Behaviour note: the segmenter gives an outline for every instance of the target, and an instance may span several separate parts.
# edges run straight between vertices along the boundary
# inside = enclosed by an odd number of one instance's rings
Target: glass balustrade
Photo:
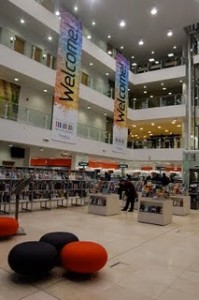
[[[0,28],[0,43],[7,47],[11,48],[13,50],[30,58],[52,69],[56,69],[56,58],[45,50],[36,45],[33,44],[26,40],[22,39],[22,38],[11,31],[5,28]]]

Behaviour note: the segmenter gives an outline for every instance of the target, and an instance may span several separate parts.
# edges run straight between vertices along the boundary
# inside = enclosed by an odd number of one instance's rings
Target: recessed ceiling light
[[[136,66],[138,64],[136,63],[132,63],[132,66]]]
[[[89,111],[91,107],[89,106],[87,108]]]
[[[74,6],[74,11],[78,11],[78,7],[76,6]]]
[[[136,128],[136,125],[135,124],[131,125],[135,128]]]
[[[143,88],[146,89],[148,87],[144,86]]]
[[[135,101],[138,99],[134,98],[132,99]]]
[[[56,16],[60,16],[60,12],[57,10],[56,9],[55,14]]]
[[[24,19],[20,19],[20,23],[23,24],[25,23],[25,20]]]
[[[169,57],[173,57],[175,55],[173,53],[169,53],[168,56]]]
[[[149,135],[151,132],[152,131],[148,131]]]
[[[10,143],[9,147],[13,147],[12,143],[11,145]]]
[[[158,126],[158,129],[161,129],[161,126]]]
[[[151,95],[150,94],[150,98],[153,98],[155,96]]]
[[[167,36],[170,37],[173,35],[172,29],[171,31],[170,29],[167,33]]]
[[[153,7],[150,12],[152,16],[153,15],[156,15],[157,13],[157,8],[155,7]]]
[[[52,37],[50,36],[48,36],[48,40],[51,41],[52,41]]]
[[[121,46],[120,49],[123,50],[124,48],[124,46]]]
[[[155,123],[153,122],[150,124],[153,126],[155,126]]]
[[[161,86],[164,86],[164,83],[162,81]]]
[[[166,132],[168,132],[167,128],[165,131]]]
[[[92,39],[92,36],[91,35],[87,35],[87,39]]]
[[[111,39],[111,35],[108,35],[108,39]]]
[[[14,79],[16,82],[20,80],[17,78]]]
[[[144,91],[144,94],[147,94],[147,91]]]
[[[163,86],[162,90],[166,90],[168,88],[164,87]]]
[[[109,73],[107,71],[106,76],[109,76]]]
[[[126,26],[126,22],[123,20],[122,19],[119,23],[119,25],[122,29],[123,28]]]
[[[91,63],[89,63],[90,66],[94,66],[93,65],[92,61]]]
[[[179,125],[178,123],[177,127],[181,127],[180,123]]]
[[[144,45],[144,41],[142,40],[143,39],[139,40],[138,44],[141,46]]]
[[[173,45],[173,49],[176,49],[177,48],[176,44],[174,47]]]
[[[151,54],[154,55],[156,53],[153,51],[151,51]]]
[[[96,22],[94,21],[92,21],[92,25],[95,26],[96,24]]]
[[[47,93],[47,89],[42,90],[46,93]]]
[[[107,116],[107,113],[104,113],[104,116]]]
[[[155,64],[159,64],[159,61],[155,61]]]
[[[175,124],[176,122],[176,120],[174,120],[170,123]]]
[[[130,91],[130,88],[128,88],[128,91]]]
[[[150,62],[154,62],[156,60],[154,58],[150,58],[149,61]]]
[[[136,58],[134,57],[136,56],[131,56],[132,59]]]
[[[41,153],[43,151],[45,150],[42,148],[40,148]]]
[[[110,49],[108,52],[109,55],[112,55],[112,51]]]
[[[169,92],[168,95],[172,95],[172,92]]]
[[[183,83],[183,80],[178,81],[181,83]]]

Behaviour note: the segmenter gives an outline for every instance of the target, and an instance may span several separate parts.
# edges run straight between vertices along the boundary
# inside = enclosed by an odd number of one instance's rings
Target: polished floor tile
[[[24,229],[26,235],[17,235],[9,239],[0,241],[0,280],[1,284],[0,295],[0,300],[57,300],[77,300],[81,299],[110,300],[115,299],[134,300],[171,300],[175,299],[188,300],[198,300],[199,285],[199,211],[191,211],[190,215],[185,217],[173,216],[173,223],[166,226],[159,226],[137,222],[137,212],[130,213],[122,211],[119,215],[106,217],[87,213],[87,206],[33,212],[29,213],[21,213],[19,217],[20,226]],[[88,278],[72,278],[60,267],[54,268],[48,276],[36,281],[27,280],[15,274],[10,268],[7,261],[8,254],[14,245],[28,240],[39,240],[42,235],[52,231],[67,231],[76,234],[80,240],[88,240],[102,244],[108,252],[108,262],[102,270]]]

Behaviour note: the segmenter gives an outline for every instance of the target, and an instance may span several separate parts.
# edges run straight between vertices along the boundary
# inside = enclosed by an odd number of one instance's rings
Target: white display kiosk
[[[190,196],[178,195],[174,195],[170,196],[170,198],[172,201],[173,209],[172,207],[172,212],[174,215],[185,216],[190,214]]]
[[[90,194],[89,197],[88,209],[88,213],[92,213],[93,214],[107,216],[112,215],[116,215],[120,213],[120,204],[119,195],[117,194]]]

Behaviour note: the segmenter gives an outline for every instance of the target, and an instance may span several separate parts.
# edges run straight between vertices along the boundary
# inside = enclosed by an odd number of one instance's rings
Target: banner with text
[[[82,24],[73,16],[67,12],[61,12],[60,34],[57,61],[57,67],[55,88],[53,112],[52,133],[52,139],[63,142],[75,143],[77,134],[78,107],[80,74],[82,43]]]
[[[119,152],[124,153],[127,146],[127,118],[128,96],[128,91],[129,69],[129,62],[122,54],[118,53],[116,56],[116,64],[115,87],[115,92],[114,111],[114,115],[113,138],[113,151],[115,152]]]

